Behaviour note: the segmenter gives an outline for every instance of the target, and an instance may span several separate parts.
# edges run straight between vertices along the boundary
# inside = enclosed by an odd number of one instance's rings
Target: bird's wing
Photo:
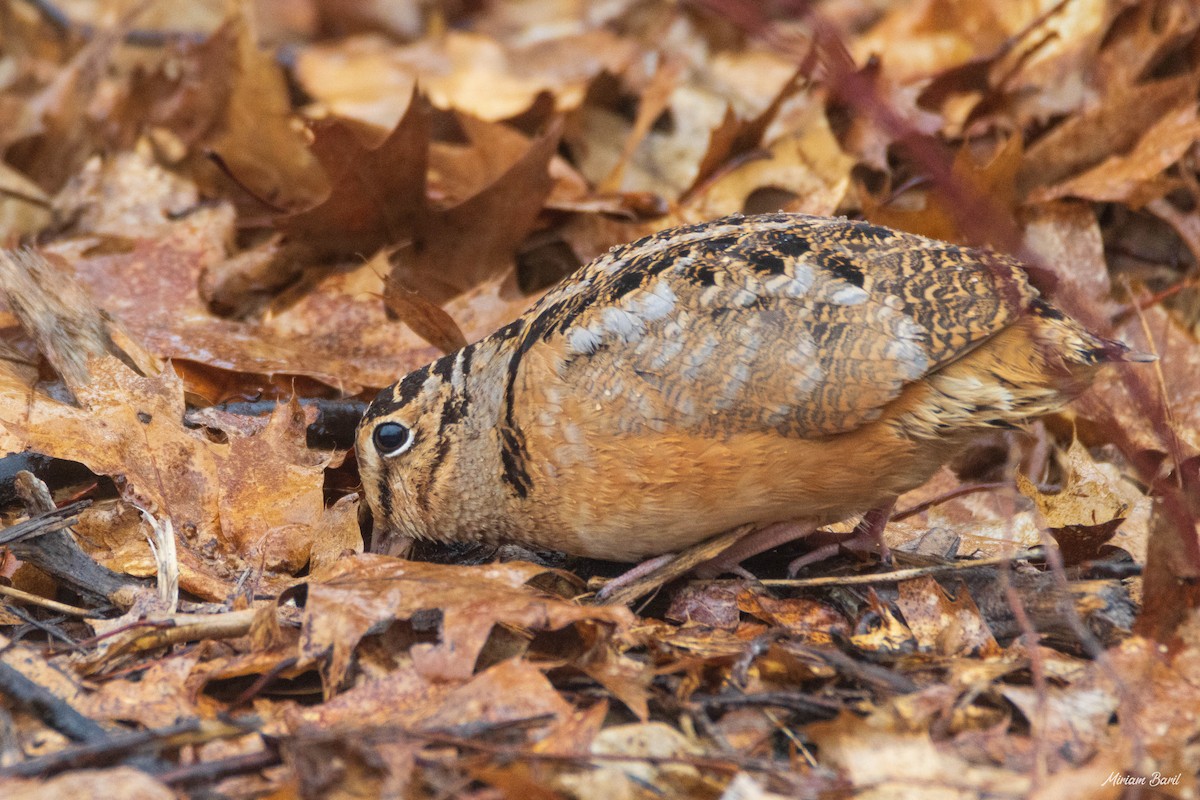
[[[525,319],[517,356],[537,348],[541,368],[522,377],[522,388],[572,395],[576,403],[586,400],[611,419],[613,431],[676,430],[703,435],[772,430],[786,436],[808,437],[842,433],[875,419],[903,387],[967,353],[1022,315],[1036,295],[1018,264],[1009,258],[853,221],[782,214],[748,218],[728,218],[703,225],[672,229],[611,251],[547,294]],[[519,363],[509,373],[517,380]]]

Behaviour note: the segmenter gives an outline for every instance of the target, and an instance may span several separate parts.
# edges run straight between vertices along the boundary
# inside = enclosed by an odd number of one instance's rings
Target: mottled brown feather
[[[358,447],[365,492],[379,524],[403,535],[441,539],[511,540],[581,554],[629,561],[679,549],[739,524],[799,518],[824,524],[861,512],[922,483],[973,430],[1008,425],[1057,408],[1084,389],[1097,366],[1121,351],[1038,300],[1018,261],[852,220],[776,214],[674,228],[608,252],[553,289],[520,319],[484,340],[411,374],[376,398],[360,430]],[[412,431],[411,447],[390,456],[380,453],[371,435],[389,422]]]

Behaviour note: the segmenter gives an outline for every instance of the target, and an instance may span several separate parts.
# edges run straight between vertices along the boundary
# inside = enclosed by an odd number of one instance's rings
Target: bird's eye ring
[[[411,430],[402,424],[388,421],[378,425],[374,430],[372,437],[377,451],[384,457],[390,457],[398,455],[410,448],[414,438]]]

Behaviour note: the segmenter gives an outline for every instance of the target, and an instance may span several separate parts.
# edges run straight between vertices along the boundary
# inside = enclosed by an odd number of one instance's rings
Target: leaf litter
[[[1199,16],[1189,2],[741,3],[342,4],[318,0],[160,3],[11,4],[0,23],[0,228],[6,248],[0,273],[0,435],[7,475],[31,470],[54,504],[80,503],[69,534],[47,533],[0,548],[0,784],[6,797],[106,796],[487,797],[1111,797],[1143,785],[1172,798],[1196,793],[1198,542],[1200,463],[1197,116]],[[419,548],[420,561],[372,554],[345,430],[312,447],[327,405],[361,403],[399,376],[512,320],[557,278],[615,245],[680,222],[773,209],[857,216],[945,239],[1018,251],[1053,302],[1159,361],[1147,369],[1112,372],[1070,409],[1025,430],[980,437],[929,483],[901,498],[886,534],[895,563],[849,553],[785,580],[778,555],[746,564],[760,580],[677,580],[630,610],[588,602],[600,565],[512,548]],[[106,591],[88,594],[64,572],[68,551],[108,569]],[[5,528],[47,514],[5,482]],[[177,537],[175,562],[150,547],[150,518]],[[182,593],[176,610],[151,585],[175,577]]]

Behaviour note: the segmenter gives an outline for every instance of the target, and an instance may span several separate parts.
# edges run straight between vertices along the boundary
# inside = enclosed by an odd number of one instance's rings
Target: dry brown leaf
[[[964,218],[964,214],[979,210],[963,208],[963,197],[983,204],[988,209],[1004,219],[1017,207],[1016,176],[1022,162],[1023,146],[1019,136],[1011,136],[983,163],[979,163],[969,149],[960,149],[955,156],[950,178],[954,185],[955,194],[948,193],[948,187],[934,185],[927,189],[913,191],[881,202],[866,193],[862,194],[864,216],[873,222],[942,240],[991,245],[1001,248],[1006,242],[997,240],[1004,226],[992,226],[986,221]],[[978,241],[977,233],[968,223],[979,224],[992,240]]]
[[[313,574],[307,585],[302,654],[309,658],[329,657],[322,670],[327,697],[335,694],[348,669],[352,653],[362,637],[375,626],[395,620],[410,619],[416,612],[441,610],[440,643],[415,645],[411,648],[412,660],[423,676],[441,680],[466,680],[474,673],[476,659],[493,627],[500,623],[530,627],[535,630],[556,630],[574,624],[600,623],[625,629],[633,620],[625,608],[584,607],[538,593],[524,586],[546,569],[519,562],[477,567],[463,567],[406,561],[377,555],[362,555],[337,562]]]
[[[542,135],[530,142],[525,152],[488,186],[462,202],[443,210],[431,210],[424,214],[414,237],[412,247],[399,250],[394,257],[396,275],[403,285],[416,289],[434,302],[442,302],[476,286],[493,276],[503,274],[511,267],[517,247],[531,231],[552,186],[547,167],[558,143],[562,128],[561,121],[554,121]],[[489,132],[483,126],[467,123],[468,132],[477,147],[486,151]]]
[[[462,686],[449,692],[438,709],[422,718],[419,725],[424,729],[450,731],[471,726],[501,726],[538,719],[536,730],[544,731],[544,736],[553,737],[555,728],[570,717],[572,708],[558,693],[539,669],[525,660],[511,658],[481,672]]]
[[[188,592],[223,600],[245,558],[270,569],[289,571],[306,564],[317,535],[331,533],[323,501],[323,470],[326,457],[305,449],[304,421],[285,406],[277,410],[261,432],[247,436],[231,428],[228,443],[213,442],[200,433],[183,427],[183,385],[170,369],[154,377],[141,377],[112,357],[89,363],[90,383],[78,391],[79,409],[24,390],[0,395],[8,429],[33,451],[85,464],[96,474],[114,476],[126,500],[171,520],[180,538],[182,585]],[[146,575],[155,568],[147,546],[129,541],[109,546],[114,555],[125,552],[132,560],[110,566],[133,574]],[[141,528],[131,519],[123,534],[142,540]],[[344,531],[354,524],[341,509],[333,517]],[[334,539],[351,542],[353,534],[347,530]]]
[[[678,212],[685,221],[698,221],[736,212],[771,212],[782,210],[831,216],[842,204],[850,187],[850,171],[854,160],[842,152],[828,125],[824,111],[813,105],[795,133],[782,136],[759,151],[746,154],[744,158],[695,189]],[[786,204],[753,208],[747,207],[756,192],[771,190],[786,199]]]
[[[897,503],[897,509],[902,511],[931,502],[935,503],[921,513],[897,522],[890,522],[885,532],[886,542],[893,548],[919,550],[922,543],[933,539],[940,543],[931,553],[943,557],[950,555],[943,545],[946,537],[957,543],[953,550],[963,556],[988,557],[1007,555],[1040,544],[1041,534],[1031,503],[1009,488],[975,492],[943,500],[946,495],[962,488],[962,481],[948,468],[943,467],[928,483],[901,496]]]
[[[241,187],[246,187],[255,198],[265,199],[275,208],[291,209],[307,207],[321,196],[327,184],[317,159],[309,149],[309,136],[292,109],[284,75],[270,54],[259,49],[254,23],[243,1],[232,4],[235,12],[227,27],[232,38],[232,47],[228,49],[232,76],[227,102],[213,128],[203,139],[204,146],[219,156],[240,187],[228,187],[234,197],[246,199]],[[226,186],[227,182],[214,167],[199,172],[206,176],[208,185]],[[218,34],[214,35],[216,46],[223,47]]]
[[[1124,680],[1123,687],[1127,694],[1118,713],[1127,718],[1128,732],[1136,736],[1152,757],[1164,760],[1159,771],[1168,777],[1182,769],[1183,782],[1178,785],[1195,787],[1197,783],[1196,772],[1187,765],[1187,758],[1177,747],[1179,741],[1191,741],[1200,731],[1200,720],[1195,709],[1200,707],[1200,679],[1197,673],[1200,657],[1196,649],[1196,619],[1194,615],[1179,631],[1187,644],[1172,652],[1150,640],[1135,636],[1109,653],[1114,669]]]
[[[626,166],[656,120],[667,111],[673,93],[685,69],[681,60],[664,57],[639,97],[637,114],[616,161],[605,178],[598,183],[597,190],[603,193],[613,193],[621,188]]]
[[[1135,86],[1112,85],[1102,103],[1071,117],[1030,146],[1020,167],[1017,184],[1022,195],[1029,195],[1039,187],[1052,186],[1095,168],[1107,159],[1131,150],[1153,124],[1174,110],[1194,102],[1199,75],[1185,74]]]
[[[629,762],[605,762],[593,768],[559,776],[555,783],[581,800],[633,800],[644,796],[643,789],[649,785],[655,794],[671,796],[695,796],[706,789],[711,792],[714,786],[705,786],[705,779],[698,769],[686,762],[687,756],[698,756],[703,752],[699,745],[667,725],[657,722],[608,727],[599,733],[592,742],[590,749],[592,753],[610,756],[624,755],[633,757]],[[655,763],[654,757],[667,759],[666,763]]]
[[[392,272],[385,284],[385,301],[392,312],[424,340],[444,353],[450,353],[465,347],[468,343],[462,332],[449,314],[416,291],[404,284],[404,279]],[[386,264],[386,260],[379,260],[376,265],[381,271]]]
[[[430,119],[425,100],[414,91],[403,116],[386,136],[380,138],[376,130],[353,120],[329,119],[315,124],[312,151],[329,176],[330,191],[315,207],[279,219],[276,223],[293,240],[301,239],[320,253],[356,253],[371,252],[386,244],[395,244],[412,235],[414,224],[425,203],[425,183],[430,132]]]
[[[194,697],[186,685],[191,673],[201,659],[200,653],[193,652],[151,662],[146,670],[139,672],[134,678],[120,677],[106,680],[81,699],[80,710],[91,718],[108,722],[134,721],[147,728],[170,726],[183,719],[200,717],[200,711]]]
[[[193,182],[158,166],[147,140],[141,138],[132,150],[105,157],[94,157],[87,162],[55,198],[55,207],[59,214],[73,221],[72,234],[91,235],[132,239],[167,235],[178,217],[195,210],[200,196]]]
[[[558,111],[570,110],[581,102],[588,81],[605,70],[619,74],[635,54],[630,42],[605,30],[599,29],[507,47],[489,36],[462,30],[449,30],[444,37],[398,47],[377,36],[354,37],[329,46],[309,46],[301,52],[297,66],[298,78],[308,93],[340,115],[360,119],[389,128],[404,110],[399,100],[419,85],[439,108],[459,110],[491,122],[515,117],[530,108],[542,93],[550,92]]]
[[[1031,261],[1040,269],[1048,270],[1059,280],[1052,293],[1053,300],[1080,318],[1094,325],[1103,323],[1103,319],[1115,315],[1119,307],[1112,297],[1112,288],[1105,256],[1105,245],[1095,213],[1089,205],[1080,202],[1058,201],[1027,207],[1022,216],[1024,243]]]
[[[90,239],[63,241],[49,249],[69,261],[96,303],[121,321],[153,352],[166,358],[183,359],[250,375],[303,375],[352,393],[364,386],[383,387],[405,372],[435,359],[440,353],[398,322],[387,320],[382,299],[384,289],[383,274],[368,264],[327,274],[295,298],[291,297],[259,324],[216,317],[200,297],[198,287],[204,275],[224,263],[225,242],[234,218],[228,206],[199,210],[174,223],[162,238],[133,240],[128,251],[89,253]],[[501,296],[501,283],[491,281],[452,301],[445,309],[472,342],[511,320],[529,305],[531,299]]]
[[[775,121],[783,105],[799,91],[803,84],[804,70],[798,70],[791,79],[781,87],[779,92],[762,112],[750,119],[741,119],[729,105],[721,124],[711,132],[708,148],[699,164],[696,178],[689,192],[706,182],[724,165],[732,160],[757,148],[762,144],[768,129]],[[789,124],[806,130],[809,128],[793,118],[788,120]]]
[[[1114,331],[1114,336],[1140,352],[1157,354],[1161,359],[1158,365],[1120,365],[1101,374],[1095,386],[1077,402],[1082,415],[1101,424],[1119,424],[1122,437],[1137,451],[1148,450],[1174,454],[1172,445],[1161,433],[1169,430],[1182,441],[1183,451],[1179,455],[1184,458],[1200,451],[1200,394],[1194,390],[1200,383],[1200,353],[1195,336],[1187,330],[1166,310],[1157,305],[1130,317]]]
[[[745,589],[738,595],[738,605],[745,611],[771,625],[786,629],[793,636],[814,645],[831,645],[835,636],[848,637],[851,633],[850,624],[844,616],[828,604],[809,598],[775,598],[763,592]]]
[[[97,474],[118,476],[128,499],[147,509],[169,515],[181,537],[180,557],[183,587],[203,596],[224,598],[228,572],[199,553],[207,549],[220,559],[230,556],[230,550],[214,547],[219,540],[216,487],[210,482],[216,468],[202,438],[182,427],[183,401],[181,384],[169,369],[156,378],[140,377],[112,357],[91,362],[89,372],[92,382],[79,396],[80,409],[25,392],[0,396],[8,428],[32,450],[54,457],[80,462]],[[141,564],[124,564],[122,570],[143,575],[154,568],[147,549]]]
[[[1068,564],[1096,556],[1099,547],[1110,540],[1118,527],[1130,513],[1130,505],[1113,487],[1109,478],[1099,470],[1081,443],[1075,439],[1065,454],[1063,466],[1065,474],[1063,485],[1057,493],[1044,493],[1022,474],[1016,476],[1018,489],[1035,503],[1042,518],[1059,545]],[[1138,563],[1145,564],[1145,540],[1140,540],[1132,553]]]
[[[739,584],[725,581],[690,582],[672,595],[670,605],[664,615],[666,619],[683,624],[689,623],[729,631],[736,630],[741,620],[741,612],[738,606]]]
[[[36,232],[47,226],[52,219],[50,198],[44,193],[40,187],[25,175],[8,165],[0,161],[0,242],[8,242]]]
[[[306,427],[312,420],[306,419],[305,411],[294,401],[276,408],[260,431],[246,434],[235,425],[222,426],[215,417],[207,423],[224,433],[225,443],[210,446],[215,469],[213,477],[219,489],[219,511],[225,547],[259,568],[274,572],[293,573],[309,562],[313,548],[327,535],[340,544],[349,543],[352,549],[361,549],[357,521],[340,510],[329,520],[324,502],[324,472],[331,456],[306,447]]]
[[[1093,669],[1090,680],[1077,681],[1066,687],[1056,686],[1044,687],[1040,690],[1033,687],[1008,685],[1002,688],[1003,696],[1017,707],[1031,724],[1031,735],[1041,741],[1050,755],[1052,770],[1062,766],[1059,760],[1068,764],[1083,765],[1094,755],[1097,746],[1108,737],[1110,719],[1119,706],[1118,696],[1108,680],[1098,680]]]
[[[174,800],[178,796],[169,787],[139,769],[126,766],[119,766],[108,769],[84,769],[76,770],[45,780],[0,779],[0,790],[8,800],[58,800],[69,797],[75,800],[107,800],[114,797],[120,797],[129,800]]]
[[[1040,203],[1064,197],[1078,197],[1100,202],[1120,202],[1136,209],[1170,191],[1177,182],[1162,173],[1175,164],[1200,140],[1200,122],[1195,98],[1190,98],[1183,104],[1150,121],[1150,126],[1128,152],[1117,152],[1090,169],[1053,186],[1044,186],[1031,193],[1029,201]]]
[[[957,588],[957,597],[952,599],[941,585],[930,576],[898,583],[898,595],[896,603],[921,650],[944,656],[977,655],[984,658],[999,654],[999,648],[992,633],[965,585],[960,582]]]
[[[863,719],[848,712],[831,721],[807,725],[806,732],[821,751],[821,763],[842,773],[861,797],[924,800],[932,797],[941,800],[972,800],[982,795],[995,798],[1022,798],[1030,789],[1028,773],[985,764],[972,763],[945,746],[935,742],[927,731],[911,729],[890,709],[880,709]]]

